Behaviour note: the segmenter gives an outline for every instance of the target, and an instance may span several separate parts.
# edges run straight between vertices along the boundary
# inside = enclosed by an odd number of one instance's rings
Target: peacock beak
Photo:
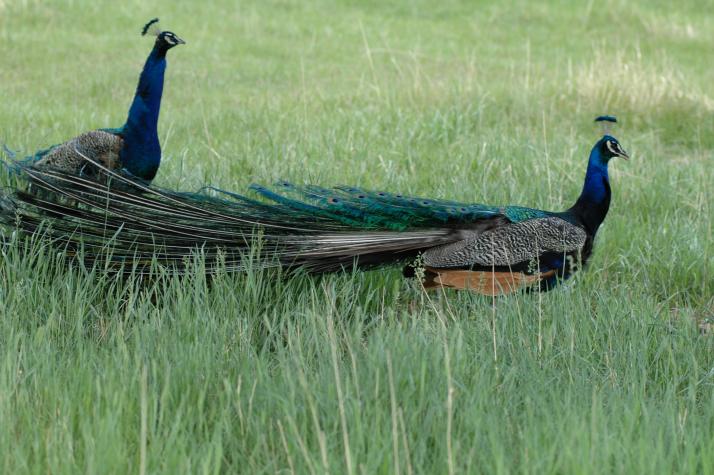
[[[629,155],[624,149],[620,148],[619,151],[620,152],[616,155],[626,160],[629,160]]]
[[[178,42],[177,44],[186,44],[186,42],[182,39],[178,37],[176,37],[176,38]]]

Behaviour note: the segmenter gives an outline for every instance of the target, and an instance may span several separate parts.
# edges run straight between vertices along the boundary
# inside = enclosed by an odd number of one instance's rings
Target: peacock
[[[630,158],[616,138],[606,131],[590,151],[583,188],[574,205],[564,211],[554,212],[518,206],[493,206],[417,197],[345,186],[330,188],[281,181],[271,186],[251,185],[256,197],[216,189],[194,193],[175,191],[147,185],[96,163],[108,177],[102,180],[66,173],[60,170],[26,167],[23,171],[33,185],[27,190],[18,189],[0,199],[0,220],[29,235],[39,230],[55,245],[81,256],[87,264],[97,263],[122,272],[149,272],[154,263],[179,274],[187,270],[190,256],[198,251],[204,256],[207,270],[241,271],[251,266],[303,269],[310,273],[326,273],[349,269],[367,269],[403,262],[405,276],[419,276],[426,289],[444,288],[465,289],[492,296],[526,290],[549,290],[583,266],[592,253],[594,238],[609,209],[611,193],[607,167],[612,157]],[[608,123],[617,121],[613,116],[601,116],[596,121]]]
[[[33,155],[22,161],[23,166],[30,164],[38,169],[52,169],[68,173],[80,174],[90,172],[91,168],[83,156],[90,157],[107,169],[123,171],[139,179],[149,182],[155,177],[161,161],[161,150],[157,130],[166,66],[166,54],[172,48],[186,42],[172,32],[161,30],[158,25],[158,18],[154,18],[142,28],[142,37],[148,34],[156,37],[153,47],[144,65],[126,122],[122,127],[111,129],[102,129],[86,132],[61,144],[52,146]]]

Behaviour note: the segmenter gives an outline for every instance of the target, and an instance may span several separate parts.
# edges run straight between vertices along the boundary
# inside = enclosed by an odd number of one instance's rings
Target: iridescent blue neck
[[[594,235],[607,214],[609,208],[611,197],[611,192],[608,173],[608,159],[602,155],[602,146],[603,140],[606,140],[607,136],[597,142],[591,151],[583,187],[582,191],[576,203],[569,211],[570,215],[575,215],[585,226],[588,231]]]
[[[133,102],[130,108],[127,120],[123,130],[124,146],[121,152],[122,165],[131,173],[138,177],[148,180],[153,179],[159,166],[161,154],[157,128],[166,66],[165,51],[155,46],[147,59],[141,74]]]
[[[601,156],[600,147],[596,145],[591,152],[586,173],[584,185],[579,200],[584,199],[593,204],[600,203],[609,198],[609,185],[608,166],[607,161],[603,160]]]

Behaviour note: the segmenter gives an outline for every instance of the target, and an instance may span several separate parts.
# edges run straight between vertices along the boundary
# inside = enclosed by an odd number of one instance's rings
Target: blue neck
[[[579,200],[585,200],[593,204],[598,204],[608,199],[610,194],[609,185],[608,166],[607,162],[602,160],[599,148],[594,148],[591,153],[586,173],[584,185]]]
[[[609,209],[611,197],[611,192],[608,173],[608,160],[602,155],[600,142],[598,142],[591,151],[584,183],[582,191],[576,203],[569,211],[571,214],[576,216],[583,224],[586,228],[588,232],[594,235],[600,225],[605,218]]]
[[[121,152],[122,166],[135,176],[147,180],[153,179],[160,164],[161,154],[157,128],[166,66],[165,51],[155,47],[147,59],[141,74],[135,95],[122,134],[125,142]]]

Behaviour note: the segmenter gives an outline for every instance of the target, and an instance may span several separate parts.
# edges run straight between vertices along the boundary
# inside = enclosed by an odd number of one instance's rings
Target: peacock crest
[[[142,29],[141,35],[144,36],[148,35],[151,36],[159,36],[162,32],[159,26],[159,18],[154,18],[147,23],[146,23]]]

